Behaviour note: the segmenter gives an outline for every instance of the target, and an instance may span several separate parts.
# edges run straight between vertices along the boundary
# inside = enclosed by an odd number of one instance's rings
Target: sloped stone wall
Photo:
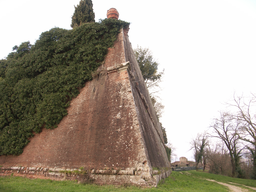
[[[54,130],[43,129],[41,133],[34,136],[26,147],[21,155],[17,156],[0,156],[0,163],[1,167],[0,175],[7,175],[12,173],[55,178],[56,179],[72,179],[83,176],[76,172],[70,172],[70,170],[86,170],[86,172],[95,183],[106,184],[121,184],[128,183],[149,186],[155,186],[161,177],[154,176],[152,167],[164,168],[169,167],[169,162],[162,141],[162,133],[155,115],[149,96],[132,51],[128,38],[127,33],[122,30],[113,48],[109,48],[108,54],[103,64],[93,75],[93,80],[85,84],[85,86],[77,97],[73,99],[68,110],[68,114]],[[36,170],[30,170],[32,166]]]
[[[146,154],[147,154],[152,167],[159,168],[170,167],[170,163],[166,154],[165,147],[162,130],[158,120],[153,106],[147,89],[142,75],[137,62],[130,42],[129,43],[128,32],[123,33],[126,34],[124,38],[125,50],[126,58],[130,63],[129,73],[130,75],[130,81],[133,92],[134,99],[136,106],[138,118],[140,124],[142,136],[143,137],[146,149]]]

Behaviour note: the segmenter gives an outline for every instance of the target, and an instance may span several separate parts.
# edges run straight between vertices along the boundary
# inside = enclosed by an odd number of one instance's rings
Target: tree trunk
[[[256,180],[256,145],[255,146],[255,150],[253,153],[252,151],[253,161],[253,168],[252,175],[252,179]]]
[[[198,163],[196,161],[196,171],[198,171]]]
[[[207,158],[203,157],[203,171],[205,171],[206,165],[206,159]]]
[[[235,175],[236,168],[234,160],[232,155],[229,156],[231,156],[231,160],[232,172],[232,177],[236,176]]]

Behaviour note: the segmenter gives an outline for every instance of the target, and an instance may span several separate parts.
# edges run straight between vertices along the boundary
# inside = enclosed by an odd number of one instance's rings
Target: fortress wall
[[[143,137],[147,151],[147,154],[150,161],[152,167],[156,167],[160,168],[165,167],[170,167],[170,163],[167,156],[164,145],[163,134],[153,106],[147,89],[142,75],[138,64],[133,51],[131,44],[128,37],[128,32],[123,33],[126,34],[124,39],[126,58],[130,63],[129,73],[130,75],[130,80],[137,111],[138,116]]]
[[[68,110],[68,114],[60,123],[57,128],[51,130],[47,129],[43,129],[41,133],[32,138],[30,143],[25,148],[23,153],[18,156],[0,156],[0,165],[18,166],[20,163],[24,166],[65,167],[80,167],[100,169],[105,167],[122,168],[135,167],[141,161],[143,162],[147,160],[145,155],[144,148],[141,138],[135,107],[129,81],[128,73],[126,69],[116,69],[117,66],[125,62],[125,57],[123,43],[123,34],[120,33],[118,39],[113,48],[110,48],[104,64],[98,71],[93,80],[87,83],[80,93],[77,98],[73,99]],[[112,72],[106,70],[112,67]]]
[[[93,80],[86,83],[84,88],[82,88],[79,95],[71,101],[67,116],[63,118],[57,128],[50,130],[44,128],[40,134],[35,134],[28,145],[24,148],[24,152],[18,156],[0,156],[0,174],[19,173],[37,175],[52,176],[62,178],[66,178],[65,174],[58,173],[58,170],[85,168],[86,170],[90,170],[91,177],[98,183],[103,184],[116,184],[129,183],[141,185],[156,185],[160,177],[154,177],[152,167],[170,167],[168,160],[162,141],[162,133],[158,122],[140,71],[127,36],[122,29],[117,40],[112,48],[111,47],[103,64],[93,75]],[[49,173],[50,169],[55,173]]]

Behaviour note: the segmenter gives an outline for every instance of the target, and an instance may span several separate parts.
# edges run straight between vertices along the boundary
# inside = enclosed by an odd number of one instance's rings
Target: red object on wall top
[[[108,18],[118,19],[119,18],[119,14],[117,10],[114,8],[110,8],[107,12],[107,18],[110,19]]]

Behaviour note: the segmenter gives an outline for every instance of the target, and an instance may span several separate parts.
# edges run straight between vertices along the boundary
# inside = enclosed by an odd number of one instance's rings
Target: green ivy
[[[171,158],[170,160],[171,154],[171,149],[170,148],[165,146],[166,153],[169,161],[171,162]]]
[[[71,100],[79,94],[79,89],[83,87],[87,81],[92,79],[91,75],[103,62],[109,47],[112,47],[121,28],[128,26],[130,24],[123,21],[111,19],[106,19],[97,23],[90,23],[84,24],[72,30],[67,30],[58,28],[54,28],[41,34],[39,40],[36,41],[35,45],[31,45],[29,42],[25,42],[20,45],[13,48],[14,51],[9,54],[6,60],[0,60],[0,155],[18,155],[22,153],[24,148],[29,142],[29,138],[33,137],[34,133],[39,133],[43,127],[50,129],[55,128],[67,113],[66,109],[69,105]]]

